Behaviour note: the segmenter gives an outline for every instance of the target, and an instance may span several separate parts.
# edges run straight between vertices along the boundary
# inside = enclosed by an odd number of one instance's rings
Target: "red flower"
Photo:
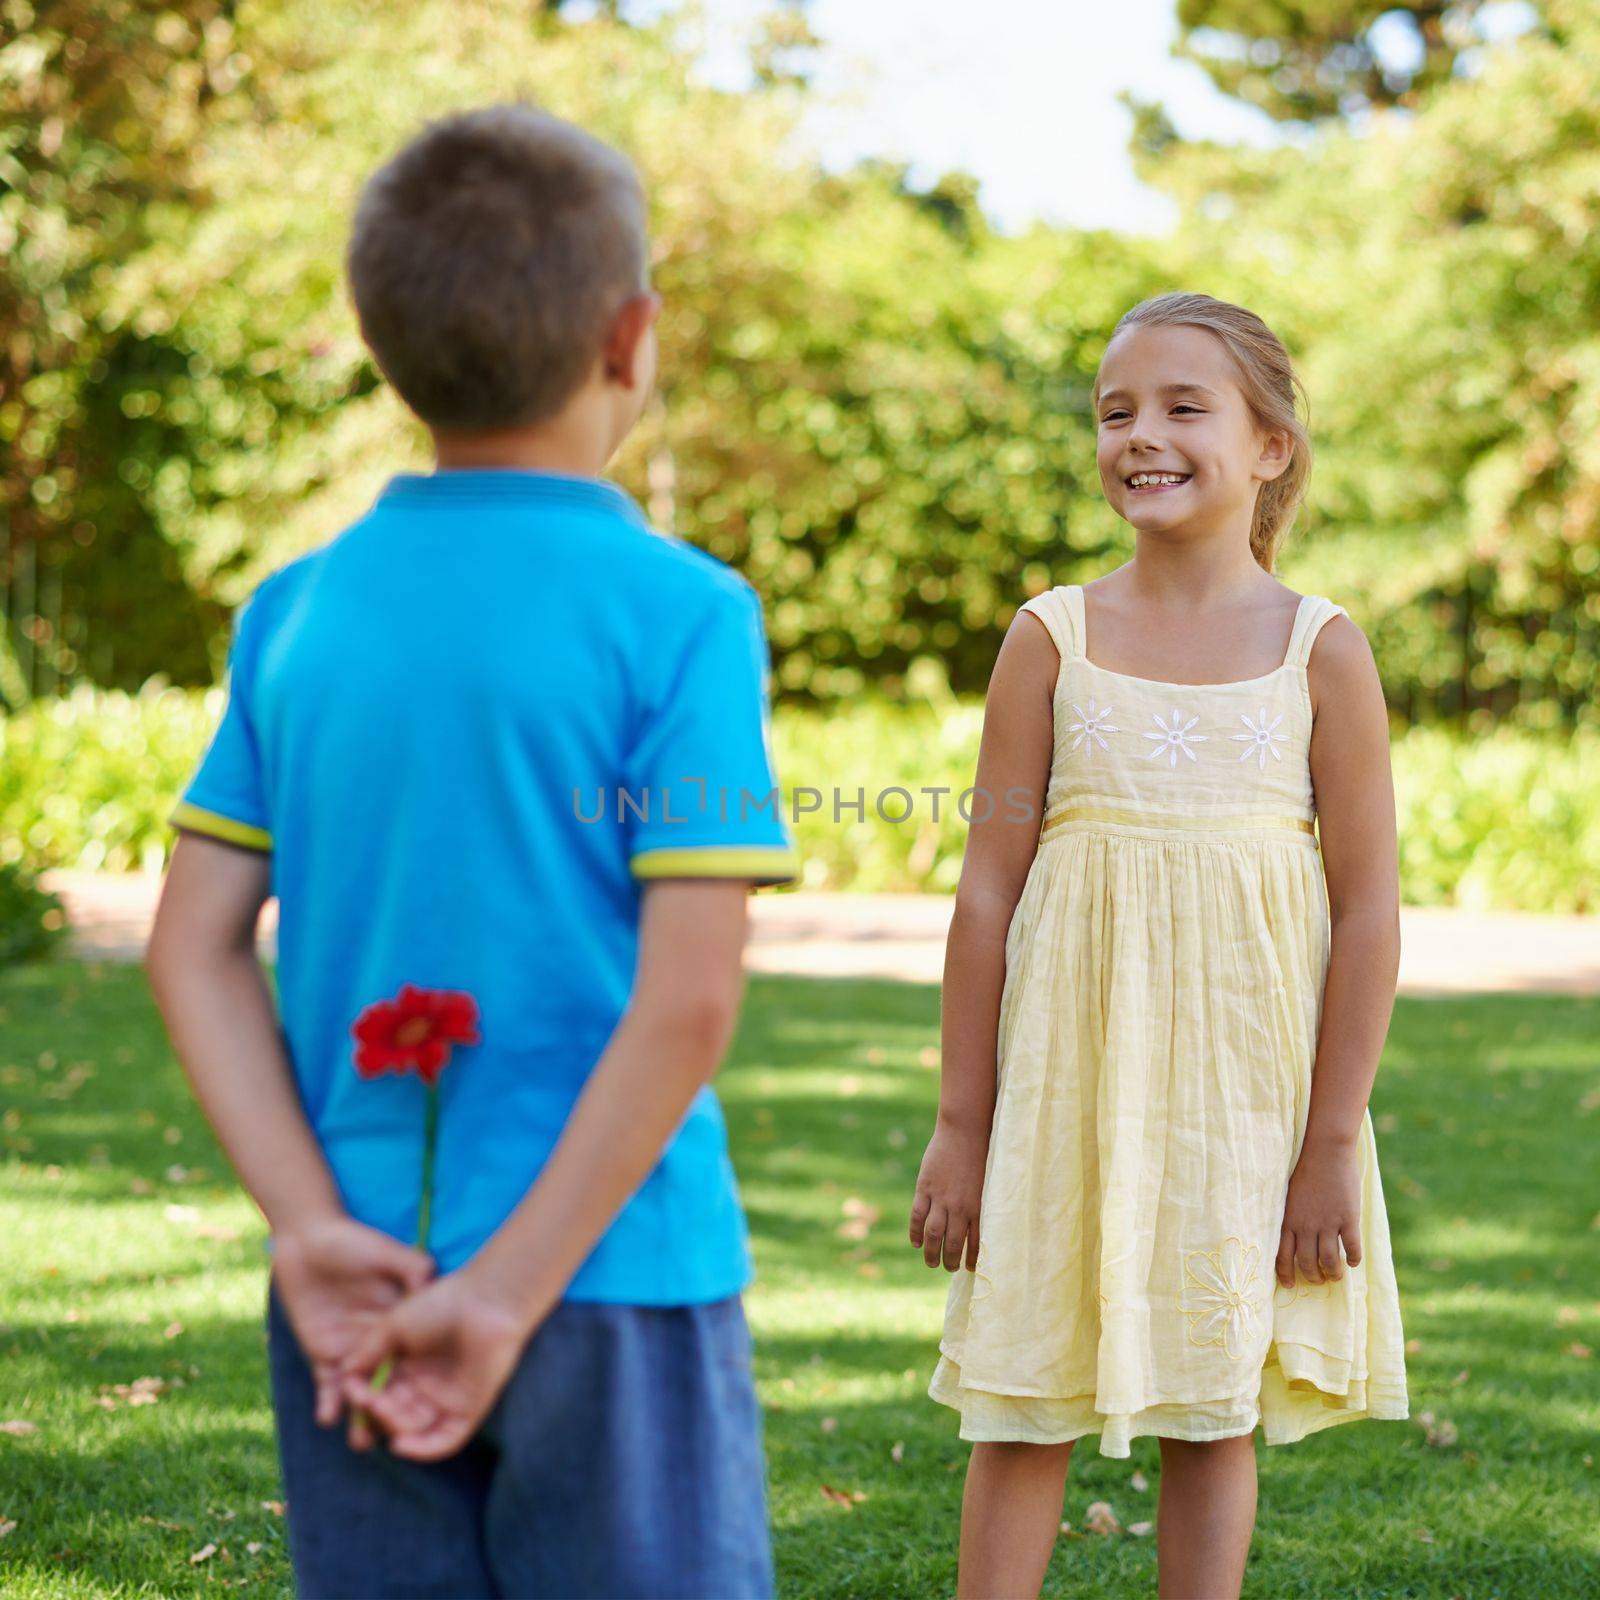
[[[362,1076],[372,1078],[387,1072],[403,1073],[413,1069],[430,1087],[437,1083],[455,1044],[473,1045],[480,1042],[476,1027],[479,1012],[473,996],[464,992],[425,989],[406,983],[394,999],[375,1002],[363,1011],[350,1030],[357,1043],[355,1067]]]

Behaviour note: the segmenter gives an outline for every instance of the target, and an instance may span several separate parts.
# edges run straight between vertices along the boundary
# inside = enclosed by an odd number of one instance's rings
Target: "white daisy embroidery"
[[[1229,1360],[1241,1360],[1255,1337],[1262,1291],[1258,1270],[1259,1246],[1246,1246],[1240,1238],[1230,1236],[1216,1251],[1190,1251],[1185,1258],[1187,1284],[1177,1303],[1189,1321],[1189,1341],[1199,1347],[1220,1344]]]
[[[1287,1287],[1275,1281],[1273,1303],[1275,1307],[1286,1309],[1304,1299],[1328,1300],[1331,1296],[1333,1284],[1325,1280],[1321,1285],[1313,1285],[1297,1275],[1295,1285]]]
[[[1269,749],[1273,759],[1282,761],[1281,755],[1274,745],[1288,742],[1286,736],[1273,731],[1284,717],[1281,712],[1268,723],[1266,707],[1261,707],[1258,712],[1259,724],[1252,722],[1248,714],[1241,713],[1241,718],[1249,732],[1230,736],[1233,741],[1245,743],[1246,748],[1241,751],[1240,760],[1247,760],[1253,755],[1259,755],[1260,770],[1264,771]]]
[[[1075,731],[1078,735],[1069,748],[1074,752],[1087,741],[1098,742],[1101,748],[1109,751],[1109,745],[1102,735],[1106,732],[1122,731],[1107,720],[1113,713],[1110,705],[1097,711],[1091,697],[1087,714],[1077,703],[1071,706],[1081,720],[1070,724],[1068,731]]]
[[[1176,708],[1172,712],[1172,724],[1170,728],[1164,724],[1159,714],[1152,714],[1160,733],[1145,732],[1145,737],[1156,742],[1146,756],[1157,757],[1165,751],[1169,754],[1171,766],[1176,767],[1177,752],[1181,749],[1192,762],[1198,759],[1190,746],[1196,742],[1204,742],[1207,736],[1192,734],[1188,731],[1198,722],[1198,715],[1191,716],[1180,728],[1181,714]]]

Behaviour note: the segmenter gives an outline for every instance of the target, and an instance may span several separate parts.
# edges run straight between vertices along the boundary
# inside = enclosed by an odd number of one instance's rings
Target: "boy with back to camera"
[[[269,1359],[296,1583],[302,1595],[768,1596],[772,1588],[761,1436],[741,1294],[752,1269],[713,1076],[737,1019],[748,888],[794,880],[797,859],[777,801],[767,716],[768,654],[757,595],[739,575],[683,542],[653,533],[628,495],[597,476],[638,418],[655,378],[657,297],[648,289],[644,195],[624,158],[575,128],[529,107],[505,105],[436,122],[369,181],[357,213],[348,266],[362,331],[380,367],[431,432],[438,470],[393,477],[365,518],[262,583],[236,619],[224,720],[172,820],[180,831],[146,958],[155,994],[196,1095],[272,1230]],[[365,1077],[353,1061],[353,1023],[409,984],[473,1010],[434,1089],[415,1072]],[[277,1016],[253,944],[260,906],[275,892],[280,906]]]

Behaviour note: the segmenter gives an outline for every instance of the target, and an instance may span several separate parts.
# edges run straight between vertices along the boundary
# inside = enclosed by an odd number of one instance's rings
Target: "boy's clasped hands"
[[[377,1430],[393,1455],[421,1461],[439,1460],[461,1449],[486,1419],[542,1315],[486,1267],[473,1262],[440,1277],[426,1254],[343,1214],[319,1218],[273,1236],[274,1284],[310,1364],[316,1388],[316,1423],[331,1428],[347,1417],[348,1442],[357,1451],[372,1448]]]

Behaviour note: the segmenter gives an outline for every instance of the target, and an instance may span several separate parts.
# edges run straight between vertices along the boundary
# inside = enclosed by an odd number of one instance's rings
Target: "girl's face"
[[[1208,531],[1238,524],[1248,533],[1260,485],[1279,476],[1290,463],[1290,442],[1286,434],[1262,434],[1247,404],[1231,357],[1220,339],[1204,328],[1171,325],[1130,328],[1112,338],[1099,369],[1097,460],[1104,491],[1112,507],[1137,530],[1154,533],[1189,529]]]

